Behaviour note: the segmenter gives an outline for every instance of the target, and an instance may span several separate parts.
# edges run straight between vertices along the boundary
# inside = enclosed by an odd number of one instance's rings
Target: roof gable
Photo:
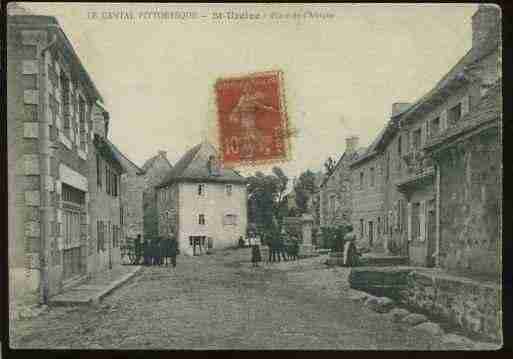
[[[227,168],[220,168],[218,173],[214,174],[209,171],[208,164],[212,155],[217,158],[218,154],[214,146],[205,141],[188,150],[168,173],[157,187],[161,187],[173,182],[194,181],[217,182],[226,182],[245,183],[246,179],[233,169]]]

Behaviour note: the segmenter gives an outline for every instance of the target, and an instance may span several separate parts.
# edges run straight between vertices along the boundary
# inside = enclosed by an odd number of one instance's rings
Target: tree
[[[315,175],[312,171],[308,170],[300,174],[294,189],[296,194],[296,204],[300,213],[307,213],[307,207],[308,201],[313,194],[315,189],[315,179],[316,179]]]
[[[259,171],[252,176],[248,178],[248,183],[247,187],[248,193],[248,213],[249,221],[256,224],[259,232],[265,232],[274,227],[279,226],[284,215],[283,211],[284,205],[284,193],[287,185],[288,179],[280,167],[273,167],[271,175],[266,175]]]
[[[333,173],[335,165],[335,163],[331,157],[330,155],[324,164],[324,166],[326,170],[327,176],[329,176]]]

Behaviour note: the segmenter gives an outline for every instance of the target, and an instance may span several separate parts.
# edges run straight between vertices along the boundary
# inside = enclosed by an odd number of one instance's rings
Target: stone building
[[[145,173],[142,169],[133,162],[114,145],[107,138],[106,141],[116,155],[123,167],[124,171],[121,176],[121,210],[123,214],[121,217],[121,223],[123,236],[122,243],[128,240],[134,240],[139,235],[144,239],[143,226],[143,196],[146,182],[144,177]]]
[[[90,199],[89,204],[90,220],[89,227],[90,239],[88,249],[88,273],[93,273],[112,268],[117,265],[121,264],[121,242],[123,238],[121,197],[122,199],[121,184],[121,176],[124,170],[118,155],[114,151],[111,143],[107,141],[109,128],[109,113],[99,105],[94,105],[92,112],[92,131],[94,136],[88,161],[89,174],[88,178]]]
[[[409,257],[412,264],[427,266],[434,266],[440,263],[440,228],[447,218],[440,219],[440,195],[435,188],[444,174],[440,172],[424,149],[430,138],[441,135],[461,122],[477,106],[484,92],[496,82],[499,76],[500,9],[495,6],[480,6],[472,19],[472,47],[462,59],[436,84],[434,88],[400,115],[398,121],[401,129],[398,135],[398,152],[401,147],[401,153],[397,155],[403,160],[400,171],[400,177],[396,183],[397,189],[404,195],[407,215],[406,222]]]
[[[501,240],[502,172],[502,147],[499,136],[499,130],[501,126],[502,106],[501,81],[497,81],[495,85],[485,93],[476,106],[453,127],[431,140],[425,148],[434,159],[438,170],[437,192],[439,193],[440,220],[439,254],[440,266],[451,272],[497,278],[501,272],[500,257]]]
[[[91,107],[97,102],[102,102],[102,98],[63,31],[54,17],[29,15],[12,15],[7,18],[7,70],[8,158],[9,218],[9,255],[11,294],[17,297],[26,294],[38,295],[40,301],[46,302],[49,296],[59,292],[87,273],[88,246],[90,241],[88,226],[90,222],[89,203],[88,160],[92,150],[92,133]]]
[[[152,238],[158,235],[158,215],[156,198],[155,187],[156,186],[161,183],[167,173],[172,169],[172,164],[167,160],[167,155],[165,151],[159,151],[158,154],[152,157],[143,164],[142,169],[144,173],[143,177],[144,181],[143,204],[143,222],[144,238]]]
[[[218,152],[209,142],[203,142],[188,151],[184,155],[167,174],[162,182],[156,187],[159,225],[159,235],[174,234],[178,239],[181,252],[191,255],[203,252],[210,241],[213,248],[225,248],[237,245],[238,238],[246,236],[247,222],[247,200],[246,179],[235,171],[229,168],[222,168],[217,161]]]
[[[388,127],[384,127],[366,150],[349,165],[352,178],[352,213],[351,220],[354,230],[357,235],[359,246],[368,248],[376,252],[387,252],[387,242],[383,234],[384,224],[384,199],[384,170],[382,153],[381,148],[388,132]]]
[[[320,227],[334,227],[351,223],[352,205],[352,181],[349,165],[354,159],[364,152],[365,148],[358,148],[358,137],[350,137],[346,139],[346,149],[336,164],[331,174],[326,174],[321,185],[319,190],[320,204]]]

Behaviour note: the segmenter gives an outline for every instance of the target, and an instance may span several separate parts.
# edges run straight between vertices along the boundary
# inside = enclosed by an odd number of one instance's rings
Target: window
[[[102,186],[102,166],[101,159],[99,155],[96,156],[97,175],[97,185],[99,190],[101,190]]]
[[[414,151],[419,151],[421,146],[421,137],[422,133],[420,128],[413,132],[413,147]]]
[[[38,120],[38,109],[37,105],[31,104],[24,104],[24,113],[26,121],[33,122],[37,122]]]
[[[377,231],[378,237],[381,233],[381,217],[378,217],[377,220]]]
[[[71,204],[78,205],[83,205],[85,202],[85,192],[68,185],[64,183],[62,183],[62,200]]]
[[[360,189],[363,189],[364,181],[364,172],[360,172]]]
[[[375,170],[372,166],[370,169],[370,185],[372,188],[375,184]]]
[[[62,70],[60,75],[61,93],[61,102],[63,110],[64,126],[65,134],[69,137],[71,137],[71,130],[70,110],[69,106],[70,102],[70,81]]]
[[[25,59],[36,59],[37,57],[37,45],[22,45],[21,52],[22,50],[22,58]]]
[[[457,123],[460,120],[461,116],[461,103],[458,103],[458,104],[450,109],[449,108],[448,115],[448,121],[449,125],[453,125]]]
[[[237,223],[237,216],[233,214],[226,214],[224,217],[224,225],[236,225]]]
[[[364,236],[364,220],[362,219],[360,219],[360,237],[363,238]]]
[[[232,194],[232,186],[231,184],[227,184],[226,187],[226,192],[227,196],[231,196]]]
[[[120,225],[122,226],[124,223],[124,209],[123,205],[120,205]]]
[[[336,195],[334,194],[332,194],[329,199],[329,210],[332,212],[336,210]]]
[[[63,230],[64,242],[66,246],[76,246],[80,245],[80,212],[68,210],[63,210]]]
[[[109,167],[105,163],[105,170],[106,188],[106,193],[109,194],[110,194],[111,186],[110,187],[111,181],[111,179]]]
[[[199,184],[197,188],[198,197],[199,196],[204,196],[205,192],[205,185],[203,184]]]
[[[412,239],[416,239],[420,238],[420,217],[419,219],[420,213],[420,203],[416,202],[418,203],[413,203],[412,208],[412,219],[411,217],[412,225]]]
[[[23,84],[23,88],[29,90],[36,90],[37,88],[37,75],[35,74],[23,74],[22,80]]]
[[[437,135],[439,131],[440,127],[440,119],[441,118],[437,117],[430,122],[429,127],[429,136],[432,137]]]
[[[385,181],[387,181],[389,180],[390,168],[390,155],[388,151],[385,156],[386,156],[385,161],[386,161],[385,166]]]
[[[79,101],[79,112],[80,134],[80,149],[85,150],[86,145],[87,141],[87,137],[85,132],[86,128],[86,104],[84,100],[80,96]]]
[[[103,221],[97,221],[97,252],[104,251],[105,249],[104,227],[104,225]]]
[[[114,248],[118,247],[119,243],[119,237],[120,235],[119,226],[115,225],[113,225],[112,229],[112,233],[113,237],[112,244],[113,248]]]
[[[402,153],[402,140],[401,136],[398,136],[397,148],[398,156],[401,157]]]
[[[199,214],[198,219],[198,224],[201,225],[205,225],[205,215],[203,214]]]

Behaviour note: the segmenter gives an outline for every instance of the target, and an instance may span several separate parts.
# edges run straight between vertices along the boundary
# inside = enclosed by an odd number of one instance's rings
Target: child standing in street
[[[258,267],[261,260],[261,255],[260,248],[258,244],[253,244],[252,247],[252,254],[251,261],[253,265],[253,267]]]

